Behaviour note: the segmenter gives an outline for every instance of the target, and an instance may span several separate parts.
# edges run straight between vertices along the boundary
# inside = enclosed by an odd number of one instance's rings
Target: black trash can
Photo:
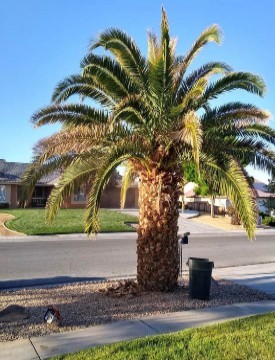
[[[189,294],[192,299],[209,300],[210,294],[211,283],[212,269],[214,266],[213,262],[206,258],[197,258],[189,257],[187,264],[189,267]]]

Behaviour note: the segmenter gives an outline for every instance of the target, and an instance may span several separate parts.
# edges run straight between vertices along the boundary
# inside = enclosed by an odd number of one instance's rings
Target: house
[[[275,195],[274,193],[270,193],[267,189],[267,185],[259,180],[255,179],[253,185],[256,198],[257,205],[260,212],[268,213],[273,209],[275,209]]]
[[[184,202],[186,206],[190,209],[199,211],[210,212],[211,203],[211,199],[208,197],[197,196],[195,193],[196,184],[192,182],[188,182],[184,187]],[[275,194],[270,193],[267,191],[266,184],[256,179],[255,178],[253,185],[253,192],[256,200],[257,206],[260,212],[270,212],[271,209],[275,209]],[[224,214],[227,210],[230,203],[229,199],[225,196],[216,196],[214,202],[214,210],[216,214]]]
[[[0,204],[5,204],[10,207],[14,208],[18,206],[20,198],[20,184],[21,178],[23,174],[27,168],[29,164],[28,163],[8,162],[0,158]],[[59,174],[53,172],[53,173],[48,176],[44,176],[36,185],[32,196],[30,205],[34,207],[41,207],[45,206],[48,197],[59,175]]]
[[[209,197],[205,196],[200,196],[196,195],[195,190],[198,185],[196,183],[192,182],[187,182],[189,183],[185,184],[184,189],[183,200],[186,207],[190,210],[194,210],[204,212],[209,212],[210,214],[211,208],[211,200]],[[217,214],[222,214],[224,215],[230,203],[230,202],[227,197],[223,196],[216,196],[214,200],[214,213]]]
[[[30,163],[8,162],[4,159],[0,159],[0,207],[3,207],[7,206],[13,208],[18,207],[20,198],[20,183],[22,176]],[[36,185],[30,201],[30,207],[44,207],[52,189],[57,182],[61,172],[56,171],[46,176],[43,176]],[[107,186],[102,195],[100,206],[104,208],[120,208],[121,179],[119,179],[117,186],[111,187]],[[62,207],[67,208],[84,208],[86,203],[87,196],[89,188],[82,185],[72,196],[66,199]],[[135,181],[128,189],[125,208],[134,208],[138,207],[138,187]]]

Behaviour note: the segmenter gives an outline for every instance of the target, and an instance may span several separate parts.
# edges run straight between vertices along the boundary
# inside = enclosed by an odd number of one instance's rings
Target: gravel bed
[[[35,288],[0,292],[0,311],[13,304],[25,307],[29,314],[29,318],[21,321],[6,323],[0,321],[0,341],[3,342],[31,336],[40,336],[52,333],[62,332],[115,321],[125,319],[132,319],[147,315],[163,314],[176,311],[196,309],[236,303],[272,299],[270,295],[228,281],[216,279],[211,286],[211,297],[209,301],[190,299],[188,295],[188,277],[184,276],[180,287],[173,292],[164,292],[142,293],[136,296],[129,294],[121,297],[115,298],[106,295],[102,290],[117,284],[113,283],[81,283],[58,286],[47,288]],[[62,323],[59,327],[54,324],[45,324],[43,318],[49,305],[55,305],[59,310],[62,317]]]

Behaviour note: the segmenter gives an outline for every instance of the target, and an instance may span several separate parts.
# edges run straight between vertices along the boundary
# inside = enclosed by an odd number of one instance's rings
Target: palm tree
[[[53,219],[65,198],[81,183],[92,183],[86,208],[85,231],[90,234],[99,232],[98,211],[101,194],[113,171],[120,165],[126,166],[122,189],[122,207],[127,187],[134,177],[139,177],[139,222],[137,244],[137,278],[140,288],[148,290],[170,290],[176,285],[179,271],[178,246],[178,202],[181,183],[184,177],[183,166],[187,161],[194,161],[200,173],[213,179],[213,187],[229,197],[233,202],[248,233],[249,239],[253,237],[256,220],[256,206],[241,164],[243,156],[260,168],[270,169],[274,164],[274,155],[268,146],[274,143],[274,132],[263,123],[270,117],[268,113],[252,105],[236,102],[214,107],[211,100],[216,99],[221,94],[237,89],[241,89],[260,96],[264,95],[265,85],[260,77],[247,72],[235,72],[226,64],[219,62],[210,62],[193,71],[188,71],[190,64],[203,47],[210,42],[220,43],[220,31],[217,25],[210,26],[200,35],[185,56],[175,56],[176,40],[170,37],[166,13],[162,9],[161,32],[160,40],[154,33],[148,33],[148,58],[143,56],[132,38],[120,30],[112,28],[101,33],[91,45],[88,53],[81,63],[82,73],[70,76],[58,84],[53,94],[51,105],[36,112],[32,118],[35,126],[58,122],[64,125],[61,131],[39,143],[33,163],[23,179],[29,193],[38,179],[54,169],[62,169],[62,176],[49,197],[46,214],[48,222]],[[66,102],[75,94],[86,102],[74,103]],[[96,55],[95,50],[99,48],[105,49],[108,55]]]

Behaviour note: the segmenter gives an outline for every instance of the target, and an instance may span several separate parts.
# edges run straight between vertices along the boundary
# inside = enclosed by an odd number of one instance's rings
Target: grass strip
[[[153,336],[106,346],[91,348],[87,350],[72,354],[64,355],[52,358],[52,360],[101,360],[105,359],[120,360],[200,360],[210,359],[213,360],[217,359],[228,360],[270,360],[275,358],[275,313],[255,316],[205,327],[194,328],[171,334],[165,335]]]

